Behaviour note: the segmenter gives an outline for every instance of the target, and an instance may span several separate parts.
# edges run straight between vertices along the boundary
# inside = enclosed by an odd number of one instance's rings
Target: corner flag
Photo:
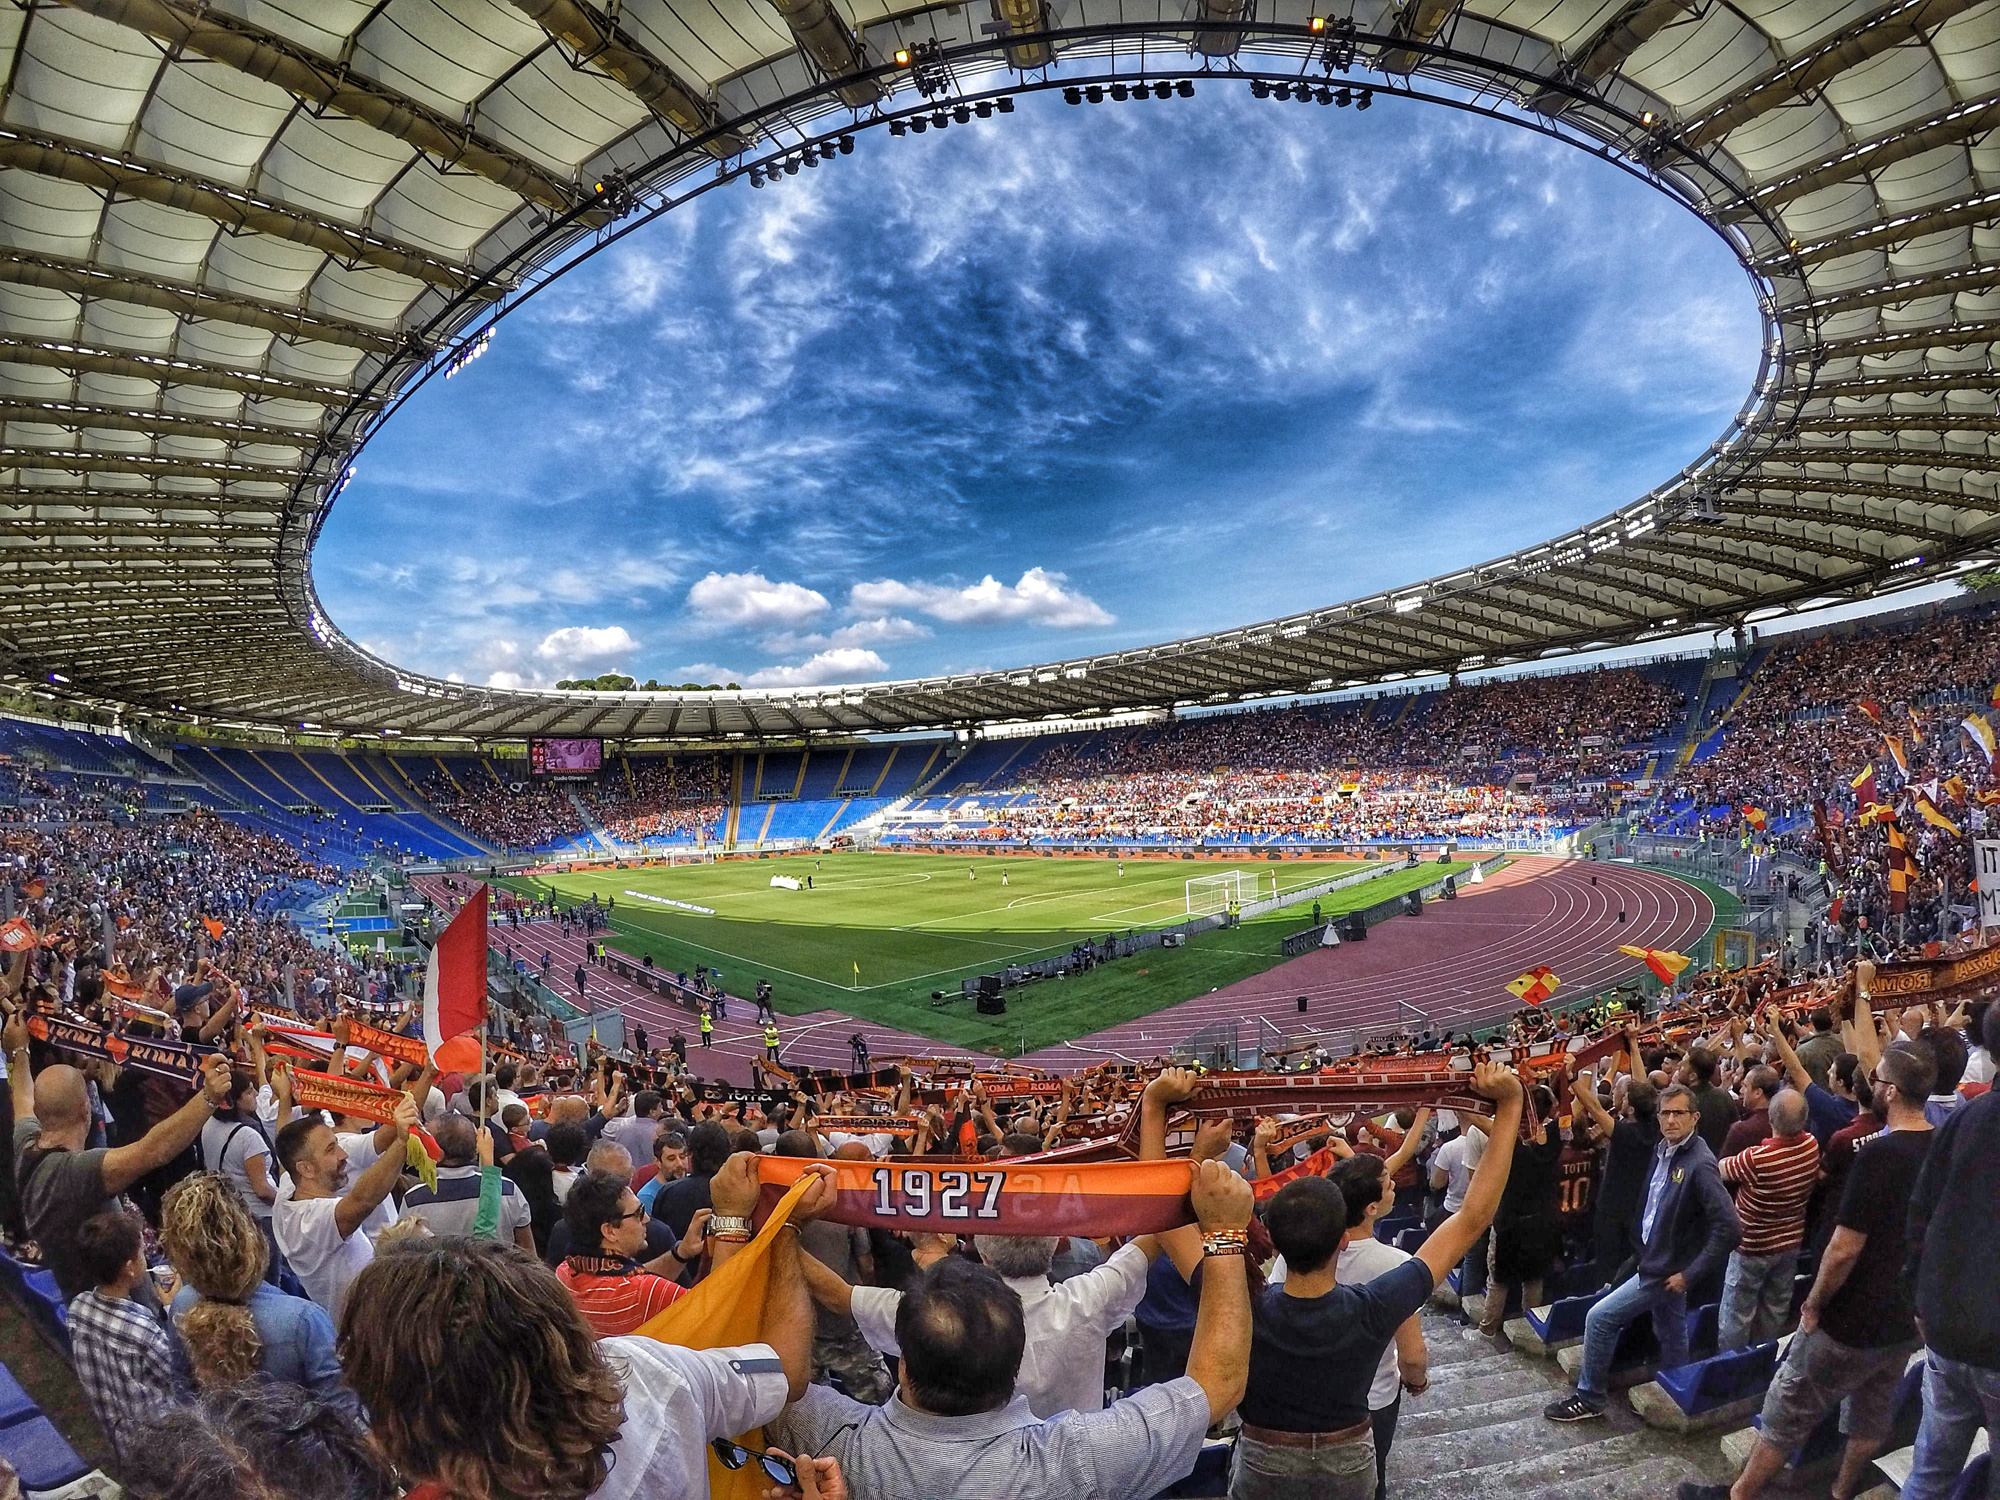
[[[482,1027],[486,1017],[488,889],[483,883],[436,940],[430,956],[425,985],[423,1015],[425,1043],[434,1055],[449,1040]]]

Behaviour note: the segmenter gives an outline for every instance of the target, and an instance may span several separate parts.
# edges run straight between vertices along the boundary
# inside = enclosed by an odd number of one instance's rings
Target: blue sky
[[[655,679],[787,686],[1003,667],[1159,640],[1326,604],[1485,559],[1611,509],[1671,475],[1721,431],[1755,376],[1758,329],[1748,283],[1706,228],[1624,173],[1524,130],[1386,97],[1367,113],[1252,99],[1242,86],[1205,85],[1195,99],[1072,107],[1052,93],[1023,99],[1016,114],[902,139],[864,131],[853,154],[768,187],[714,191],[569,274],[504,323],[485,358],[415,397],[365,450],[314,556],[320,597],[341,628],[393,662],[466,681],[529,686],[612,669]]]

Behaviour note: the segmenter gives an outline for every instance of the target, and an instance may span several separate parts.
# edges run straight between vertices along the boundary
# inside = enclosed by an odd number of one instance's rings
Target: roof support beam
[[[2000,285],[2000,264],[1980,264],[1898,280],[1862,289],[1833,294],[1812,302],[1809,307],[1823,319],[1865,308],[1903,304],[1929,297],[1984,292]]]
[[[214,8],[195,12],[166,0],[63,0],[74,8],[156,38],[172,51],[190,52],[282,89],[313,106],[354,119],[438,159],[441,166],[474,173],[556,213],[566,212],[577,200],[573,189],[532,160],[477,134],[468,127],[341,64],[322,59],[291,42]]]
[[[2000,190],[1980,191],[1901,213],[1879,224],[1831,235],[1803,245],[1789,257],[1807,264],[1816,264],[1851,254],[1880,249],[1893,249],[1925,236],[1962,227],[1983,225],[2000,219]],[[1773,259],[1762,267],[1768,272],[1777,268],[1783,263]]]
[[[214,440],[232,444],[268,444],[304,450],[320,439],[316,430],[246,422],[207,420],[165,412],[139,412],[68,402],[10,400],[0,397],[0,422],[17,422],[57,426],[74,431],[93,429],[136,432],[161,437],[181,437]]]
[[[1906,125],[1824,156],[1757,190],[1753,197],[1766,208],[1781,206],[1829,186],[1868,174],[1887,166],[1984,133],[2000,124],[2000,97],[1990,96],[1953,106],[1928,119]],[[1738,209],[1737,217],[1748,212]]]
[[[1889,49],[1920,36],[1982,2],[1978,0],[1897,0],[1818,42],[1793,59],[1776,66],[1687,122],[1681,135],[1689,146],[1698,150],[1774,109],[1803,99],[1830,80]]]
[[[1802,556],[1831,556],[1844,558],[1871,566],[1885,565],[1893,559],[1830,542],[1821,542],[1805,537],[1789,537],[1777,532],[1764,532],[1751,527],[1726,525],[1695,527],[1684,525],[1664,527],[1661,534],[1688,537],[1728,537],[1766,548],[1779,548]]]
[[[1634,0],[1612,16],[1563,68],[1564,77],[1571,83],[1593,85],[1617,72],[1645,43],[1671,23],[1695,9],[1687,0]],[[1551,116],[1561,114],[1574,100],[1570,93],[1550,87],[1530,98],[1527,107]]]
[[[1819,574],[1794,568],[1768,560],[1715,551],[1688,544],[1669,542],[1655,534],[1638,543],[1630,544],[1630,549],[1648,553],[1656,552],[1682,556],[1715,566],[1726,566],[1738,572],[1754,573],[1791,578],[1799,582],[1816,585],[1826,581]]]
[[[308,246],[342,262],[363,263],[457,293],[469,290],[479,273],[432,254],[359,229],[161,165],[22,130],[0,127],[0,165],[192,213],[234,230],[257,233]],[[493,297],[503,294],[504,288],[490,284],[484,290]]]
[[[596,67],[688,136],[702,135],[717,125],[717,114],[702,89],[679,78],[672,69],[585,0],[512,0],[513,5],[554,37],[571,48],[580,59]],[[739,135],[720,136],[707,148],[713,156],[726,157],[744,149],[747,143]]]
[[[150,454],[131,454],[28,447],[0,447],[0,470],[23,469],[81,474],[104,473],[134,473],[160,477],[179,477],[274,484],[292,487],[306,477],[300,470],[276,468],[233,461],[168,458]],[[284,502],[273,500],[274,507]]]
[[[262,329],[292,340],[323,342],[376,354],[392,354],[407,347],[395,332],[307,313],[286,305],[215,291],[191,284],[108,271],[92,264],[49,255],[0,249],[0,282],[32,286],[80,298],[102,298],[170,312],[191,319],[208,319]]]
[[[1831,417],[1809,416],[1798,419],[1794,429],[1803,432],[1840,432],[1980,431],[1991,432],[2000,431],[2000,416],[1991,412],[1980,414],[1918,414],[1886,412],[1876,415]]]
[[[280,514],[287,508],[286,496],[260,498],[140,489],[126,490],[20,486],[0,486],[0,511],[37,511],[44,508],[67,511],[134,511],[149,515],[159,513],[226,515],[236,513]]]
[[[1959,540],[1956,534],[1936,530],[1923,524],[1863,513],[1845,512],[1828,508],[1776,505],[1756,500],[1733,499],[1723,501],[1723,508],[1733,514],[1769,517],[1773,519],[1798,521],[1810,525],[1873,532],[1884,535],[1903,536],[1951,544]]]
[[[1758,456],[1761,463],[1829,464],[1870,467],[1958,468],[1982,472],[2000,472],[2000,456],[1884,447],[1853,447],[1829,446],[1821,448],[1800,445],[1768,451]]]
[[[1962,491],[1935,491],[1919,487],[1858,480],[1846,477],[1836,478],[1767,474],[1745,476],[1729,488],[1741,487],[1746,490],[1777,490],[1884,499],[1898,503],[1973,509],[2000,514],[2000,499],[1969,494]]]
[[[1951,325],[1888,331],[1826,341],[1817,347],[1828,359],[1861,358],[1937,348],[1957,349],[2000,341],[2000,320],[1971,320]]]
[[[1674,593],[1656,587],[1639,584],[1631,579],[1614,573],[1602,571],[1586,563],[1572,563],[1548,570],[1551,575],[1560,572],[1585,580],[1598,587],[1651,598],[1681,610],[1707,608],[1700,601],[1685,594]],[[1659,622],[1648,616],[1648,624],[1656,626]]]
[[[230,391],[261,400],[290,400],[330,407],[357,401],[370,409],[381,404],[373,398],[361,399],[349,388],[237,369],[173,356],[115,350],[0,334],[0,364],[56,369],[71,375],[101,374],[160,383]]]
[[[2000,371],[1966,371],[1937,374],[1918,372],[1857,378],[1816,384],[1812,391],[1813,398],[1871,399],[1894,394],[1923,395],[1939,395],[1954,391],[2000,391]]]

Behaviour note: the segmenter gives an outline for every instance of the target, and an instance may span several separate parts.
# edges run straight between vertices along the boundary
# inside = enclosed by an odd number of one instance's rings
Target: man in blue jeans
[[[1912,1253],[1905,1270],[1906,1281],[1914,1281],[1916,1313],[1926,1344],[1922,1419],[1909,1478],[1902,1487],[1900,1500],[1946,1500],[1961,1473],[1976,1431],[1983,1425],[1994,1443],[2000,1446],[2000,1092],[1990,1092],[1955,1107],[1936,1131],[1911,1196],[1907,1231]],[[1993,1003],[1983,1021],[1983,1039],[1989,1050],[2000,1045],[2000,1003]],[[1990,1481],[1989,1493],[2000,1493],[2000,1480]]]
[[[1660,1092],[1657,1116],[1662,1138],[1654,1153],[1645,1194],[1638,1205],[1641,1249],[1637,1272],[1593,1306],[1586,1319],[1583,1362],[1575,1393],[1544,1408],[1547,1419],[1567,1424],[1603,1418],[1612,1362],[1623,1331],[1641,1315],[1651,1313],[1660,1346],[1661,1369],[1687,1364],[1685,1320],[1687,1288],[1720,1268],[1738,1241],[1741,1227],[1711,1151],[1697,1133],[1699,1109],[1692,1091],[1677,1083]]]

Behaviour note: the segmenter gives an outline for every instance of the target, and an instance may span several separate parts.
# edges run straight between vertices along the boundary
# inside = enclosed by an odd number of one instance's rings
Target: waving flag
[[[1889,913],[1894,916],[1907,910],[1907,892],[1911,864],[1905,839],[1898,828],[1892,823],[1887,830],[1889,845],[1888,871],[1889,881]]]
[[[37,946],[38,938],[32,925],[24,918],[17,918],[0,927],[0,950],[10,954],[27,951]]]
[[[1875,769],[1872,764],[1865,765],[1851,780],[1850,785],[1856,796],[1857,806],[1865,807],[1877,801],[1877,792],[1875,776]]]
[[[204,916],[201,920],[211,939],[219,942],[224,935],[225,924],[216,918]]]
[[[1913,706],[1906,705],[1906,711],[1911,722],[1913,743],[1921,747],[1925,742],[1921,724]]]
[[[1927,822],[1956,837],[1962,836],[1962,830],[1939,810],[1931,798],[1919,792],[1914,799],[1917,812]]]
[[[1552,995],[1562,982],[1547,966],[1538,966],[1517,978],[1505,987],[1512,993],[1530,1005],[1538,1005]]]
[[[1872,700],[1860,700],[1856,706],[1872,721],[1879,724],[1881,720],[1880,705]]]
[[[1653,974],[1664,983],[1671,983],[1676,976],[1693,961],[1688,957],[1670,950],[1659,950],[1650,948],[1620,945],[1617,952],[1642,960]]]
[[[483,1027],[486,1017],[488,887],[483,882],[437,939],[430,956],[424,991],[424,1039],[434,1058],[449,1041]]]
[[[1907,777],[1909,773],[1909,767],[1902,738],[1895,736],[1883,735],[1884,743],[1901,773]]]
[[[1743,810],[1745,819],[1752,828],[1760,832],[1766,828],[1767,822],[1767,813],[1762,809],[1751,804],[1745,804]]]
[[[1984,717],[1978,714],[1971,714],[1962,722],[1961,728],[1983,755],[1990,768],[1995,758],[1995,736],[1992,727]]]

